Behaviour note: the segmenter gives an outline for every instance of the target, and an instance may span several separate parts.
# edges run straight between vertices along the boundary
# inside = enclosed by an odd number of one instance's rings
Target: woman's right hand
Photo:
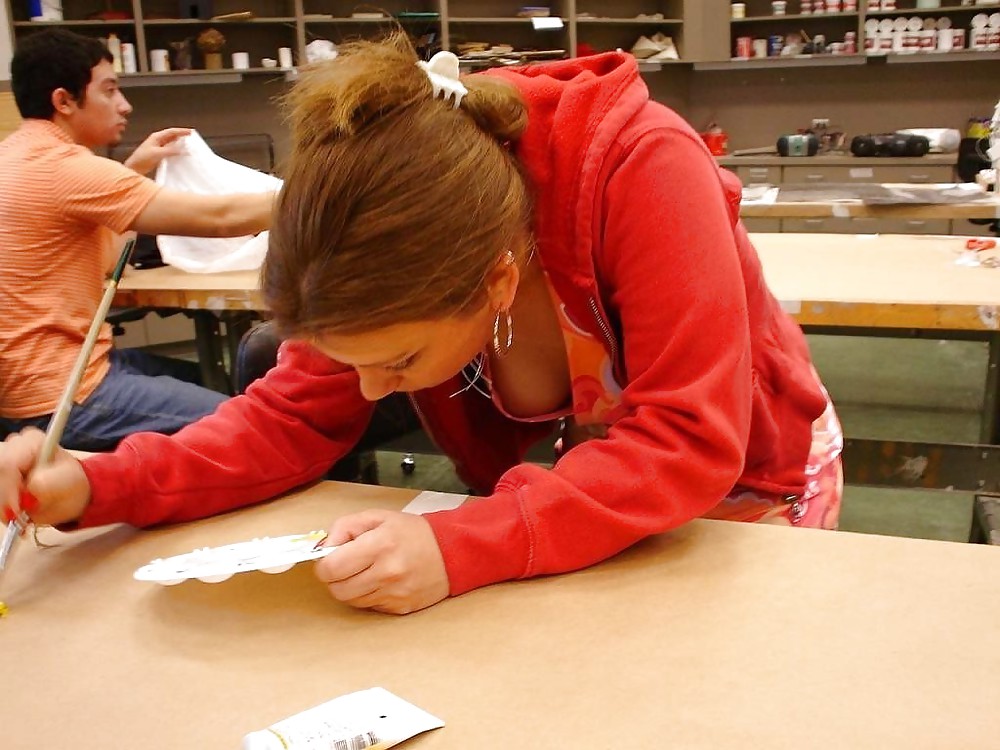
[[[50,463],[36,469],[35,464],[44,440],[44,432],[34,428],[27,428],[22,432],[10,435],[0,446],[0,510],[4,522],[9,522],[23,510],[35,524],[54,525],[75,521],[84,513],[90,501],[91,492],[89,482],[80,462],[66,450],[57,449]]]

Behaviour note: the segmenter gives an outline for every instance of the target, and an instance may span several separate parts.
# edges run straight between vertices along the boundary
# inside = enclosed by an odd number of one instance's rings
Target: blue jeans
[[[228,396],[200,386],[200,372],[197,364],[153,355],[134,349],[110,351],[110,369],[104,380],[82,404],[75,404],[70,414],[60,445],[65,448],[88,451],[101,451],[113,448],[124,438],[133,433],[147,431],[170,434],[214,411]],[[52,414],[23,419],[0,419],[0,432],[16,432],[29,425],[45,430]]]

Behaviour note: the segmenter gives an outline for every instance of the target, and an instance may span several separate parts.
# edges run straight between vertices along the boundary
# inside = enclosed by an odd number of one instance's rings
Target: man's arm
[[[272,210],[276,193],[261,193],[214,195],[202,195],[162,189],[152,199],[131,224],[128,228],[144,234],[159,234],[204,237],[216,237],[239,236],[259,233],[270,227]]]

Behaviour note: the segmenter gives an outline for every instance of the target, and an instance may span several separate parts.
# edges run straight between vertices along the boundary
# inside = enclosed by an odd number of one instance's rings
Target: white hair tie
[[[459,60],[454,53],[447,51],[439,51],[431,57],[429,61],[418,61],[417,65],[425,71],[432,85],[434,98],[440,97],[447,101],[452,99],[455,110],[459,107],[464,96],[468,94],[468,89],[459,81]]]

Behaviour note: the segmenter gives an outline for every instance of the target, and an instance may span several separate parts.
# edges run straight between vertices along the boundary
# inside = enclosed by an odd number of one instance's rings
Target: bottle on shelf
[[[120,40],[115,33],[109,33],[106,41],[106,45],[113,58],[113,68],[116,73],[123,73],[121,44]]]

